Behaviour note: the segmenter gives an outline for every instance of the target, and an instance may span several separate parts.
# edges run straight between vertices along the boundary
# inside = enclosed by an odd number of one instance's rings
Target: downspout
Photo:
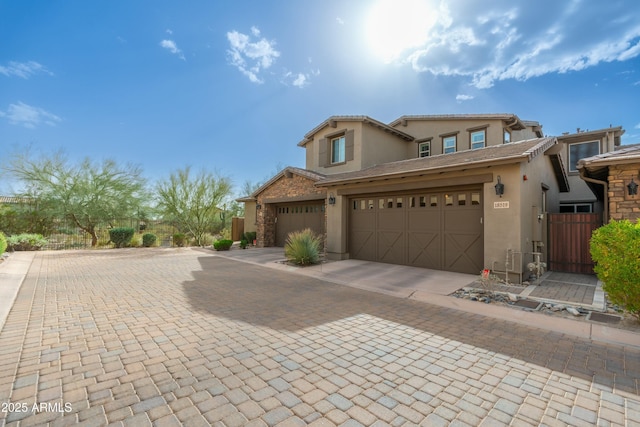
[[[607,224],[609,221],[609,216],[608,211],[609,213],[608,192],[608,182],[594,179],[586,176],[586,168],[582,167],[583,168],[579,168],[579,172],[581,179],[587,182],[595,183],[596,184],[603,185],[604,189],[604,202],[603,200],[604,205],[603,214],[604,212],[603,224]]]

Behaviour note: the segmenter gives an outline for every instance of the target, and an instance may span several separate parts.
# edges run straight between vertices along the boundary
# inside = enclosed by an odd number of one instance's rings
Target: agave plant
[[[307,228],[303,230],[290,233],[285,244],[285,255],[289,261],[302,266],[314,264],[318,263],[320,258],[320,246],[321,242],[320,237],[316,235],[313,231]]]

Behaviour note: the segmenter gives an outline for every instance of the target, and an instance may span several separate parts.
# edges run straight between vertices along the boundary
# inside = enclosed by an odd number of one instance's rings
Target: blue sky
[[[547,135],[621,125],[626,131],[623,144],[640,143],[640,3],[635,0],[539,0],[477,0],[378,0],[172,1],[0,0],[0,162],[11,152],[30,146],[34,152],[49,153],[63,148],[72,160],[87,157],[139,164],[150,181],[165,178],[172,171],[187,166],[214,171],[231,178],[239,191],[244,181],[263,181],[285,165],[304,167],[304,150],[296,145],[307,132],[332,115],[367,115],[387,123],[403,115],[483,113],[516,113],[521,119],[539,121]],[[11,185],[0,182],[0,193],[9,193]]]

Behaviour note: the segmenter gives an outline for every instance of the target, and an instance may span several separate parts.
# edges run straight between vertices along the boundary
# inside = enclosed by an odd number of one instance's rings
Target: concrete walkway
[[[640,348],[613,345],[512,320],[524,311],[506,309],[511,318],[503,320],[493,310],[485,317],[477,309],[489,306],[444,296],[446,289],[409,290],[408,282],[389,289],[389,277],[376,281],[367,291],[313,276],[345,278],[350,269],[292,269],[284,264],[244,262],[205,249],[141,249],[35,252],[0,335],[0,425],[15,426],[49,425],[175,426],[179,425],[256,426],[410,426],[414,425],[503,426],[551,426],[636,425],[640,423]],[[11,257],[0,271],[12,265]],[[359,274],[360,286],[368,283]]]

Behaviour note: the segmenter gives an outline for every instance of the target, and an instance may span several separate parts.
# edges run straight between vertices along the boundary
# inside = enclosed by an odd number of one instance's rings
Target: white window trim
[[[477,149],[486,147],[486,143],[487,135],[486,129],[478,129],[480,130],[471,131],[469,135],[470,141],[470,148],[473,149]],[[483,135],[482,146],[474,147],[473,135],[478,133],[482,133]],[[475,143],[478,144],[480,143]]]
[[[448,135],[450,136],[446,136],[442,137],[442,150],[443,154],[447,154],[454,153],[457,151],[457,135]],[[447,152],[446,149],[447,148],[445,144],[447,140],[451,138],[453,138],[453,151],[451,152]]]
[[[419,143],[418,148],[418,157],[422,158],[423,157],[429,157],[431,154],[431,141],[427,141]],[[428,148],[426,151],[427,155],[422,155],[426,152],[422,150],[423,146]]]
[[[340,135],[330,139],[331,159],[331,164],[338,164],[346,162],[346,140],[345,135]],[[335,159],[335,147],[334,142],[342,140],[338,147],[340,151],[337,162]]]

